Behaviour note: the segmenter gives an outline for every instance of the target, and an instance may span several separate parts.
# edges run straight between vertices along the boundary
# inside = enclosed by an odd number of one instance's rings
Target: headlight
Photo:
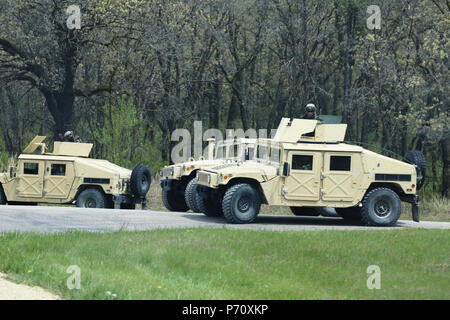
[[[161,171],[159,173],[162,178],[163,175],[163,170],[159,170]]]
[[[172,167],[171,172],[171,176],[175,175],[174,174],[174,169]]]
[[[208,184],[212,183],[211,182],[211,175],[208,175]]]
[[[199,178],[199,173],[197,170],[196,175],[196,177],[195,178],[197,182]]]

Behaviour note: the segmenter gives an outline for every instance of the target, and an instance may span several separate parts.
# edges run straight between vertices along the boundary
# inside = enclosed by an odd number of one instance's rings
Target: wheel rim
[[[85,203],[85,207],[88,208],[96,208],[97,206],[97,201],[93,198],[88,198]]]
[[[251,199],[247,196],[242,196],[238,201],[238,210],[242,213],[244,213],[250,210],[251,204]]]
[[[374,211],[377,216],[381,218],[385,218],[389,216],[392,211],[392,209],[390,203],[384,199],[379,199],[381,200],[376,201],[374,207]]]

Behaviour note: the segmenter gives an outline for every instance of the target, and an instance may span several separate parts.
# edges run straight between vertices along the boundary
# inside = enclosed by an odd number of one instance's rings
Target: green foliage
[[[116,103],[112,105],[107,104],[103,107],[104,121],[103,125],[99,125],[94,127],[91,133],[94,141],[103,152],[94,155],[108,160],[123,167],[132,168],[138,164],[144,164],[150,167],[153,173],[157,172],[164,164],[161,160],[161,154],[159,148],[161,136],[157,135],[153,143],[145,139],[145,124],[141,114],[139,114],[133,102],[133,98],[124,95],[117,99]]]

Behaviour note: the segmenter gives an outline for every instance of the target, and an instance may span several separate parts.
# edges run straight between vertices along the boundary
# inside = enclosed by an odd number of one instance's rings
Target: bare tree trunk
[[[445,138],[447,139],[441,141],[442,155],[443,168],[442,175],[442,181],[441,192],[442,196],[447,197],[449,197],[450,175],[450,137]]]

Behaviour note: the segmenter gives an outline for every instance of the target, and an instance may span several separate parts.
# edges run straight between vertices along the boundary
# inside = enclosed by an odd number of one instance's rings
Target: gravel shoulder
[[[39,287],[31,287],[26,285],[14,283],[6,279],[6,275],[0,272],[0,300],[60,300],[60,297],[53,294]]]

